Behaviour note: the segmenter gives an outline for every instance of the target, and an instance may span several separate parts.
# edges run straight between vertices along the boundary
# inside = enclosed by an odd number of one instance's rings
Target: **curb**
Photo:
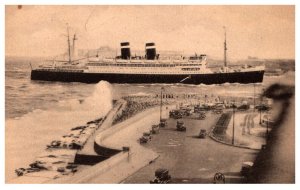
[[[215,124],[211,129],[209,133],[209,137],[213,140],[219,143],[226,145],[235,147],[240,148],[254,150],[260,150],[262,149],[251,148],[246,146],[238,145],[233,145],[229,143],[222,141],[213,136],[213,131],[215,127]]]
[[[160,156],[157,152],[155,152],[159,155],[157,157],[152,160],[147,164],[144,166],[140,168],[134,173],[128,176],[119,182],[119,184],[126,184],[124,182],[130,177],[139,171],[148,166],[157,160]]]

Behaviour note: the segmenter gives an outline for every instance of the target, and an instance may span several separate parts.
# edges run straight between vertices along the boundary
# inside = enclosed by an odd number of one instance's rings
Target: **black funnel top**
[[[131,55],[130,48],[130,43],[128,42],[123,42],[119,43],[121,44],[121,59],[130,59]]]
[[[154,60],[156,57],[156,52],[155,43],[151,42],[152,43],[146,43],[145,47],[146,49],[146,59],[149,60]]]

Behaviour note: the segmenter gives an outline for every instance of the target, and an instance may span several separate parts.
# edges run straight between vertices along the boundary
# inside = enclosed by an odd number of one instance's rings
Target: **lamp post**
[[[260,119],[259,124],[262,124],[262,117],[261,119],[262,113],[262,104],[264,92],[264,88],[263,87],[262,92],[260,99]]]
[[[164,87],[161,87],[161,96],[160,109],[160,123],[162,120],[162,92],[164,89]]]
[[[255,93],[256,95],[255,87],[255,83],[253,83],[254,87],[254,95],[253,99],[254,97],[253,101],[253,105],[254,103],[253,108],[253,112],[255,112],[255,102],[256,104],[255,99]]]
[[[235,104],[232,105],[233,111],[233,124],[232,137],[232,145],[234,145],[234,137],[235,133],[234,135],[235,129],[235,124],[234,126],[235,117]]]
[[[260,103],[260,108],[259,106],[260,112],[260,119],[259,124],[263,123],[262,122],[262,117],[261,119],[262,113],[262,100],[263,98],[261,94]]]
[[[266,139],[268,139],[269,131],[268,127],[269,129],[269,115],[265,115],[267,116],[267,124],[266,135]]]

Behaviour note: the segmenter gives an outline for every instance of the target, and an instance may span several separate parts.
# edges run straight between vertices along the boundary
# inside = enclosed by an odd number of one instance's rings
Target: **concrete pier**
[[[97,131],[96,130],[88,140],[83,149],[79,150],[76,155],[75,158],[75,164],[92,165],[94,165],[104,160],[105,160],[121,151],[122,150],[113,150],[109,151],[112,153],[108,154],[105,152],[110,150],[109,148],[103,147],[95,143],[95,138],[100,134],[112,127],[112,123],[115,116],[119,111],[123,111],[121,109],[126,102],[124,100],[120,99],[121,100],[117,101],[112,110],[110,110],[106,116],[104,121]]]

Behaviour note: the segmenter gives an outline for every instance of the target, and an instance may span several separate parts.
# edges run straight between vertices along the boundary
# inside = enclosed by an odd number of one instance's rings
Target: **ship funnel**
[[[130,43],[128,42],[123,42],[119,43],[121,44],[121,59],[130,59],[131,55],[130,48]]]
[[[145,47],[146,51],[146,59],[149,60],[154,60],[156,57],[156,52],[155,43],[150,42],[152,43],[146,43]]]

